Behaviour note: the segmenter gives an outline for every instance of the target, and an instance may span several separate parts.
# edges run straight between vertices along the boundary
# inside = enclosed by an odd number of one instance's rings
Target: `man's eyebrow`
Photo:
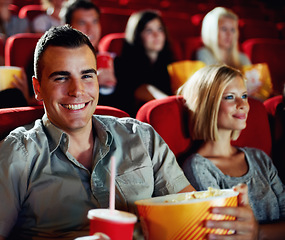
[[[92,68],[93,69],[89,69],[81,71],[81,75],[82,74],[95,73],[93,74],[97,75],[97,71],[96,70]]]
[[[51,73],[49,76],[49,78],[51,78],[55,76],[61,75],[62,76],[69,76],[72,74],[70,72],[66,71],[58,71]]]
[[[71,74],[70,72],[66,71],[58,71],[51,73],[49,76],[49,78],[51,78],[55,76],[70,76]],[[88,70],[83,70],[82,69],[81,74],[84,74],[93,73],[97,75],[97,71],[94,69],[86,69]]]

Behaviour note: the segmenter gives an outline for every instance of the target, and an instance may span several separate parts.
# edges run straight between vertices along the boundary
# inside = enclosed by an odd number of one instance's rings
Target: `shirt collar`
[[[43,124],[45,128],[48,139],[50,151],[51,152],[55,151],[62,144],[63,149],[62,149],[65,153],[68,149],[69,141],[69,136],[63,131],[62,130],[51,123],[46,114],[42,117]],[[111,144],[113,140],[113,136],[110,131],[107,125],[102,122],[97,116],[93,115],[92,119],[93,127],[94,134],[99,142],[99,147],[104,149],[109,147]]]

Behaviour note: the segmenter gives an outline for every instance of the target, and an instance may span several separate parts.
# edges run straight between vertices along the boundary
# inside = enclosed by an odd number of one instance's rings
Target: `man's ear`
[[[35,98],[39,101],[42,101],[43,99],[41,95],[41,90],[39,80],[33,76],[33,86],[35,94]]]

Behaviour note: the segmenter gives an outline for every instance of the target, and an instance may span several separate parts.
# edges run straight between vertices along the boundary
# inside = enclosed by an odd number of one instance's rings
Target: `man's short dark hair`
[[[94,3],[89,0],[77,0],[73,1],[68,1],[63,9],[61,13],[61,17],[64,23],[71,25],[73,13],[77,10],[80,9],[88,10],[93,9],[98,13],[98,14],[100,18],[100,10]]]
[[[36,46],[34,56],[34,70],[35,76],[40,82],[41,76],[41,72],[42,68],[41,63],[42,57],[44,53],[49,46],[63,47],[68,48],[76,48],[81,46],[86,45],[91,49],[95,56],[95,50],[92,44],[87,36],[81,32],[75,29],[68,25],[63,26],[55,27],[50,28],[39,40]]]

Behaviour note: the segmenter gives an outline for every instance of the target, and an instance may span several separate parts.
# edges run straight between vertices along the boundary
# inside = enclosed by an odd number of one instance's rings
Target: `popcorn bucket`
[[[21,69],[20,67],[8,66],[0,66],[0,91],[10,88],[13,88],[12,82],[14,82],[15,81],[14,76],[15,75],[19,77],[21,77]]]
[[[140,221],[144,235],[146,240],[155,240],[159,239],[168,240],[187,240],[185,239],[198,240],[205,239],[209,233],[222,234],[220,235],[233,234],[233,230],[223,229],[213,229],[205,228],[204,225],[205,220],[213,219],[214,220],[235,220],[235,217],[210,213],[210,208],[217,206],[237,206],[238,203],[237,198],[238,193],[230,189],[218,190],[221,194],[220,196],[208,197],[205,196],[210,191],[205,191],[195,192],[203,195],[204,194],[205,198],[197,199],[189,199],[189,196],[194,192],[188,193],[173,194],[161,197],[157,197],[149,199],[141,200],[135,202],[140,216]]]

